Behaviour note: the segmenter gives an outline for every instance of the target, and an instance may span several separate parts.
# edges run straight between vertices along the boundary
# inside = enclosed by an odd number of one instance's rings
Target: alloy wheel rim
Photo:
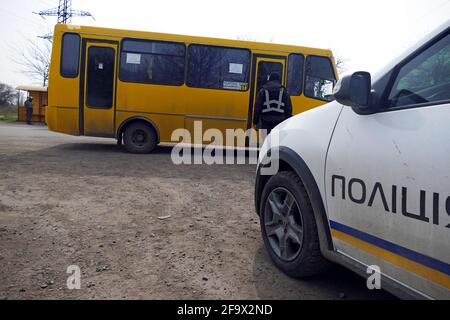
[[[301,250],[303,242],[303,223],[297,201],[290,191],[284,188],[280,187],[272,190],[267,199],[264,214],[265,222],[264,226],[266,235],[269,243],[273,251],[281,260],[289,262],[297,258]]]

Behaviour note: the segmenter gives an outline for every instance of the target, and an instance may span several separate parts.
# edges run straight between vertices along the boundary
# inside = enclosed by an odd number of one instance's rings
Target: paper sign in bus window
[[[243,72],[243,64],[234,63],[230,63],[229,66],[229,73],[240,74],[244,73]]]
[[[126,58],[126,63],[129,64],[140,64],[141,62],[141,54],[131,53],[127,53]]]
[[[242,91],[246,91],[248,86],[248,84],[246,83],[240,82],[224,81],[223,83],[223,87],[224,89]]]

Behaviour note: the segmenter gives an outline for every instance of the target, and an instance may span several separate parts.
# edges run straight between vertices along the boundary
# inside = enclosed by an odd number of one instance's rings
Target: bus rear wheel
[[[128,152],[142,154],[149,153],[153,151],[157,144],[157,138],[154,129],[144,123],[139,122],[128,125],[124,132],[123,138],[125,147]]]

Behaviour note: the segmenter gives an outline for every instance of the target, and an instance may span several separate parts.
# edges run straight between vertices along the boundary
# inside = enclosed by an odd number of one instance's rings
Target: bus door
[[[80,133],[86,135],[110,137],[114,136],[115,97],[117,58],[118,45],[114,43],[88,42],[85,47],[85,59],[84,64],[85,68],[84,73],[85,79],[84,83],[83,106],[80,119]]]
[[[253,112],[257,94],[263,85],[267,83],[267,78],[271,72],[277,72],[280,76],[283,85],[285,85],[285,75],[286,57],[282,56],[272,56],[254,54],[253,58],[252,75],[252,85],[251,102],[249,108],[248,124],[248,128],[253,128]],[[254,138],[256,137],[252,136],[250,141],[255,142]]]

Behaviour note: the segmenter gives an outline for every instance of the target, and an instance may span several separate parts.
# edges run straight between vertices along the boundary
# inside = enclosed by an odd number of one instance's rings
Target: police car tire
[[[145,123],[141,122],[137,122],[131,124],[125,129],[123,137],[125,147],[128,152],[133,153],[140,154],[144,154],[149,153],[153,151],[157,144],[157,138],[154,129]],[[144,144],[140,145],[136,144],[133,140],[133,135],[138,131],[145,134],[146,140]]]
[[[271,258],[277,267],[286,274],[292,277],[297,278],[305,277],[321,273],[328,269],[331,263],[323,257],[320,251],[319,239],[313,209],[309,198],[301,179],[293,171],[283,171],[271,177],[264,187],[262,194],[260,208],[260,222],[263,240],[266,248]],[[271,191],[278,187],[282,187],[290,191],[295,198],[298,204],[303,224],[303,244],[300,252],[294,260],[287,262],[280,259],[271,247],[264,227],[265,223],[265,216],[264,212],[267,199]]]

